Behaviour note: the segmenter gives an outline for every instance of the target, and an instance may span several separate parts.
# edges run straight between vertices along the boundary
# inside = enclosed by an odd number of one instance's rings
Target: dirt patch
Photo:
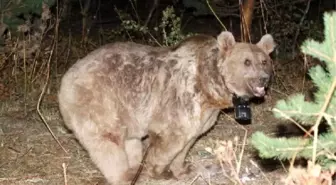
[[[25,118],[20,118],[19,112],[12,116],[2,116],[0,119],[1,147],[0,157],[1,161],[0,166],[0,184],[60,184],[64,183],[64,178],[62,164],[64,163],[67,167],[66,171],[68,184],[104,184],[104,178],[93,164],[90,159],[87,153],[76,140],[73,135],[66,130],[59,116],[48,116],[48,122],[55,134],[61,142],[64,147],[68,150],[68,154],[62,151],[35,113],[31,113]],[[204,168],[203,174],[199,174],[198,184],[204,182],[202,178],[209,180],[206,174],[212,174],[211,181],[213,185],[215,182],[228,183],[228,179],[219,173],[215,174],[212,169],[206,169],[208,164],[218,163],[215,157],[206,151],[204,147],[211,147],[216,140],[228,140],[238,136],[243,136],[245,132],[242,127],[232,120],[232,115],[222,115],[215,128],[195,144],[187,159],[195,166],[199,168]],[[250,179],[252,183],[266,183],[266,182],[260,171],[253,166],[249,161],[253,154],[244,154],[243,162],[242,175],[245,179]],[[144,179],[140,179],[139,184],[190,184],[194,179],[190,178],[184,182],[174,181],[157,181]],[[249,136],[253,130],[263,130],[264,124],[257,124],[245,126],[248,131]],[[57,105],[49,108],[48,112],[57,112]],[[252,167],[257,173],[251,172]],[[269,178],[268,172],[264,172]],[[194,178],[198,177],[196,173]]]

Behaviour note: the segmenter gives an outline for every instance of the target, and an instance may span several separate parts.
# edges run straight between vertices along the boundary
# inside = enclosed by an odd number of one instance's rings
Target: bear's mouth
[[[248,86],[253,95],[257,97],[262,97],[266,94],[266,90],[265,86],[255,86],[248,84]]]
[[[250,98],[254,96],[255,97],[261,97],[265,96],[266,92],[267,85],[265,84],[261,84],[250,82],[249,84],[248,82],[243,85],[245,86],[244,90],[240,90],[235,87],[238,87],[233,85],[233,84],[228,83],[227,87],[228,89],[231,93],[240,97],[244,97],[249,99]]]

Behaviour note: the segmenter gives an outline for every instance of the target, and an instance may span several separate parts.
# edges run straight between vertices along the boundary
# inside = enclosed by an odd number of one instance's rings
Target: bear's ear
[[[265,34],[267,35],[264,35],[256,45],[263,50],[266,54],[270,54],[274,49],[276,45],[274,41],[272,36],[269,34]]]
[[[224,31],[220,33],[217,37],[218,46],[220,50],[221,51],[225,53],[229,51],[233,48],[236,43],[236,42],[232,33],[227,31]]]

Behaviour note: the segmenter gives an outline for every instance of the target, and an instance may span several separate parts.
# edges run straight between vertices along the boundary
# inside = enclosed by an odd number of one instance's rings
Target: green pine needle
[[[324,22],[325,28],[324,32],[325,36],[325,40],[321,43],[310,39],[304,42],[301,48],[302,52],[308,55],[310,55],[326,63],[326,70],[319,66],[314,67],[309,70],[309,74],[314,84],[318,87],[318,91],[314,94],[315,98],[315,102],[306,102],[304,99],[304,95],[300,94],[293,95],[286,100],[279,100],[273,110],[274,115],[278,118],[283,119],[292,119],[297,121],[302,124],[313,126],[316,122],[318,116],[320,116],[323,105],[327,103],[326,111],[322,113],[324,119],[326,120],[330,127],[327,133],[318,136],[316,152],[317,162],[324,167],[336,166],[336,91],[332,89],[332,85],[336,79],[336,12],[324,13]],[[265,158],[273,158],[283,160],[287,160],[292,158],[295,156],[300,158],[311,159],[313,155],[313,139],[311,138],[296,137],[290,138],[271,138],[260,132],[257,132],[252,135],[251,142],[254,148],[258,150],[260,157]],[[331,99],[327,99],[328,94],[332,95]]]

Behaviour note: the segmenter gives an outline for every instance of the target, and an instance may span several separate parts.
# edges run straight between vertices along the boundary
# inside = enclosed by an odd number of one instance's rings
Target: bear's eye
[[[262,65],[266,65],[267,63],[267,61],[266,60],[262,60]]]
[[[251,65],[251,61],[248,59],[247,58],[244,62],[245,67],[246,66],[250,66]]]

